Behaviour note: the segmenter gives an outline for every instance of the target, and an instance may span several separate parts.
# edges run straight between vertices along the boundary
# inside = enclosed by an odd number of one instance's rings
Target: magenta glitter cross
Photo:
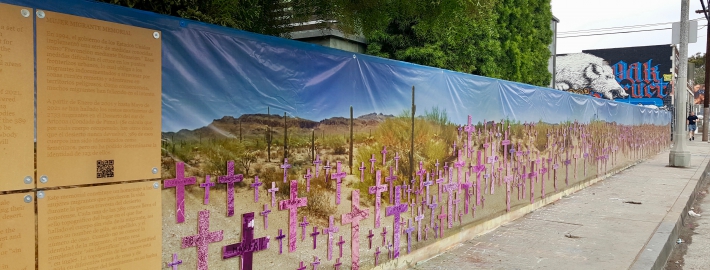
[[[178,256],[175,252],[173,255],[173,261],[168,263],[167,266],[173,268],[173,270],[177,270],[178,269],[178,265],[182,264],[182,260],[177,260]]]
[[[258,202],[259,198],[259,192],[258,187],[259,187],[264,183],[260,182],[259,181],[259,177],[257,176],[255,176],[254,184],[253,182],[250,186],[253,188],[254,188],[254,202]]]
[[[223,230],[211,232],[209,230],[209,218],[210,214],[209,210],[204,210],[199,212],[198,229],[198,235],[183,237],[181,243],[181,248],[197,247],[197,270],[208,270],[208,247],[209,243],[220,242],[223,238]]]
[[[327,259],[330,260],[332,259],[333,239],[334,238],[333,234],[339,231],[339,227],[335,226],[334,225],[334,217],[330,215],[329,220],[329,227],[324,228],[323,231],[323,235],[327,234]]]
[[[210,190],[210,188],[214,186],[215,184],[215,183],[210,181],[210,175],[206,175],[205,182],[205,183],[200,184],[200,187],[205,188],[204,200],[204,204],[207,205],[209,204]]]
[[[176,165],[176,178],[170,179],[164,181],[164,187],[166,188],[175,187],[176,193],[176,213],[177,223],[184,223],[184,207],[185,201],[184,197],[185,191],[185,186],[190,185],[196,184],[196,177],[184,177],[184,163],[178,162]]]
[[[309,169],[308,167],[307,172],[304,176],[304,179],[306,179],[306,184],[307,192],[311,191],[310,190],[310,181],[313,176],[311,173],[310,168]]]
[[[222,258],[227,259],[239,256],[241,257],[241,270],[251,270],[253,266],[253,253],[263,250],[268,249],[269,245],[270,237],[268,236],[256,239],[254,239],[254,212],[242,214],[242,227],[241,238],[242,242],[225,246],[222,248],[223,254]]]
[[[379,228],[380,226],[380,215],[381,197],[381,193],[387,191],[387,185],[385,185],[381,184],[382,179],[381,175],[381,171],[378,170],[376,174],[376,182],[375,186],[370,186],[368,192],[370,194],[374,194],[375,196],[375,222],[374,220],[375,227],[373,228]]]
[[[317,226],[315,226],[313,227],[313,231],[310,235],[312,238],[313,236],[313,249],[316,249],[317,243],[317,236],[321,234],[320,233]]]
[[[322,161],[320,160],[319,155],[316,155],[316,160],[313,161],[313,163],[315,166],[315,177],[318,178],[319,174],[319,165],[320,165]]]
[[[386,161],[387,147],[388,146],[383,146],[383,150],[381,151],[382,155],[382,165],[385,166]]]
[[[342,171],[341,162],[342,161],[337,161],[337,167],[336,173],[331,174],[331,179],[335,179],[336,181],[336,205],[339,205],[341,200],[341,189],[342,179],[347,176],[347,173]]]
[[[399,258],[399,247],[401,235],[400,224],[401,214],[406,213],[408,208],[408,204],[404,203],[403,205],[401,202],[401,186],[395,186],[395,205],[386,208],[386,216],[394,216],[393,221],[393,226],[394,244],[395,248],[394,253],[394,258]]]
[[[260,216],[261,214],[263,216],[264,224],[264,228],[267,229],[268,229],[268,215],[270,214],[271,210],[268,209],[268,204],[264,204],[264,211],[260,212]]]
[[[288,233],[289,241],[288,240],[289,248],[289,252],[295,251],[296,247],[297,208],[304,207],[307,205],[307,197],[299,198],[297,188],[298,184],[296,180],[292,180],[290,184],[290,199],[281,201],[279,203],[279,210],[289,210],[289,229]]]
[[[307,222],[307,217],[305,216],[303,216],[303,223],[302,221],[299,225],[302,229],[302,241],[305,240],[306,230],[307,226],[311,223]]]
[[[360,221],[368,218],[369,214],[369,208],[360,208],[359,190],[355,189],[356,190],[352,190],[352,197],[351,212],[341,215],[341,224],[351,224],[351,253],[352,269],[356,270],[359,269],[359,229]],[[370,229],[370,235],[372,232]]]
[[[227,184],[227,205],[228,207],[227,216],[230,217],[234,215],[234,185],[235,183],[243,181],[243,175],[241,174],[234,175],[234,161],[229,160],[227,164],[227,175],[218,177],[218,182],[220,183]]]
[[[371,173],[374,173],[374,165],[376,161],[375,154],[372,154],[371,159],[369,161],[371,162],[371,166],[370,169]]]
[[[407,234],[407,253],[410,253],[411,251],[411,241],[412,243],[411,233],[412,233],[414,229],[411,223],[411,219],[409,219],[408,222],[408,226],[406,230],[405,231]],[[398,252],[399,248],[395,243],[396,252]]]
[[[386,180],[389,184],[389,203],[392,204],[393,202],[393,196],[392,189],[394,181],[397,180],[397,176],[393,173],[393,167],[390,166],[389,169],[389,176],[385,178],[385,182]]]
[[[267,190],[271,195],[272,207],[275,207],[275,192],[279,190],[280,189],[275,186],[275,182],[272,182],[272,188],[271,188]]]
[[[291,169],[291,164],[288,163],[288,159],[286,158],[285,157],[283,165],[279,166],[284,170],[283,177],[283,182],[286,183],[287,181],[288,176],[288,172],[287,172],[290,167]]]

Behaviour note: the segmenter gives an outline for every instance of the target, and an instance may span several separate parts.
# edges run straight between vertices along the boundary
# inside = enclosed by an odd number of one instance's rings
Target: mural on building
[[[671,58],[672,50],[669,45],[657,45],[653,46],[591,50],[586,50],[581,53],[558,56],[557,62],[556,81],[556,89],[567,91],[634,104],[663,106],[668,103],[672,89],[671,81],[672,77],[671,73],[672,63]]]

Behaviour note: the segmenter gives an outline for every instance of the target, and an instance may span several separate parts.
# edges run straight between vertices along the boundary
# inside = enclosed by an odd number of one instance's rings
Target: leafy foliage
[[[705,54],[699,52],[694,55],[690,57],[689,57],[688,61],[695,64],[695,75],[693,79],[696,84],[704,84],[705,82]]]

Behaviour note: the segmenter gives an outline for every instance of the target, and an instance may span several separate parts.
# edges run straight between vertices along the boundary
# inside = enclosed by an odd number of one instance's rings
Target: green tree
[[[695,64],[695,75],[693,79],[696,84],[704,84],[705,82],[705,54],[699,52],[689,58],[689,62]]]

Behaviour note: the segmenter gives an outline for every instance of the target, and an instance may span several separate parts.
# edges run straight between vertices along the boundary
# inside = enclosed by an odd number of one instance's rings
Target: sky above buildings
[[[671,23],[680,20],[680,1],[674,0],[648,0],[642,1],[626,0],[551,0],[553,14],[561,21],[558,25],[558,53],[577,53],[583,50],[653,45],[670,44],[672,30],[642,31],[655,29],[671,28]],[[688,54],[692,55],[698,52],[705,52],[706,42],[707,22],[702,14],[696,14],[695,10],[702,9],[700,0],[690,0],[690,19],[702,18],[698,22],[698,42],[689,45]],[[629,26],[636,25],[648,25],[643,27],[609,29],[595,32],[576,32],[582,30]],[[614,32],[630,32],[632,31],[641,31],[630,33],[588,36],[580,37],[562,37]]]

